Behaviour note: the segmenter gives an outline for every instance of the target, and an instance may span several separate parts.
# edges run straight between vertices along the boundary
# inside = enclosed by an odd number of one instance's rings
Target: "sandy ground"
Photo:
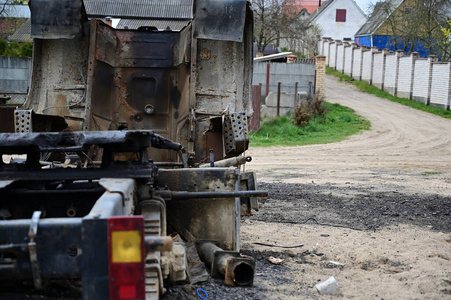
[[[346,299],[451,299],[451,235],[449,219],[451,188],[451,120],[445,119],[360,92],[352,86],[327,76],[326,83],[326,101],[341,104],[352,108],[372,123],[372,129],[335,144],[287,147],[253,148],[247,153],[253,157],[253,161],[247,165],[247,170],[256,171],[259,182],[275,185],[279,183],[324,186],[334,187],[333,193],[337,196],[360,196],[355,192],[349,192],[349,187],[366,190],[370,193],[398,193],[420,201],[418,205],[428,206],[420,200],[430,196],[442,197],[442,209],[448,212],[445,226],[439,231],[431,225],[399,222],[378,226],[376,230],[355,230],[342,227],[323,226],[315,224],[291,224],[258,220],[268,204],[264,204],[254,219],[243,221],[241,229],[243,250],[263,253],[275,251],[288,259],[284,265],[275,267],[274,274],[281,270],[287,280],[278,283],[266,274],[257,272],[254,286],[266,289],[265,295],[271,299],[327,299],[340,297]],[[334,276],[340,287],[341,296],[324,296],[319,294],[313,286],[320,281],[326,280],[330,276]],[[286,249],[256,245],[255,242],[289,246],[303,244],[302,248]],[[335,260],[345,265],[340,268],[330,268],[328,260]],[[320,252],[322,256],[304,254],[306,250]],[[321,213],[317,213],[315,218],[321,218]],[[243,296],[249,300],[254,297]]]

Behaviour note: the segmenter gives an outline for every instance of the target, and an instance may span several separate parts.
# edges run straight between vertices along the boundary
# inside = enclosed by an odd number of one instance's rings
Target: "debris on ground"
[[[335,295],[339,293],[339,287],[337,282],[333,276],[332,276],[327,279],[327,280],[320,282],[317,284],[315,286],[319,293],[323,295]]]
[[[284,259],[279,258],[271,256],[268,259],[269,262],[274,263],[272,264],[280,265],[286,262],[286,260]]]
[[[342,270],[343,269],[345,265],[342,263],[336,261],[330,260],[328,261],[326,261],[321,265],[325,268],[333,269],[334,268]]]

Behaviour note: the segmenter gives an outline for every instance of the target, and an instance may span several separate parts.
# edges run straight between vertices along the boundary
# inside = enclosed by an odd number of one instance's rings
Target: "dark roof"
[[[389,16],[387,13],[387,9],[383,5],[390,5],[390,14],[404,2],[404,0],[387,0],[387,2],[381,2],[377,3],[372,14],[365,24],[358,30],[355,36],[358,36],[372,34],[386,21]]]
[[[193,19],[193,0],[123,0],[119,1],[115,0],[84,0],[84,3],[88,17],[105,17],[128,18],[157,19],[170,19],[174,20],[181,19]]]
[[[31,36],[31,19],[29,19],[19,27],[17,31],[8,38],[8,40],[12,41],[23,42],[30,42],[32,41]]]
[[[169,27],[170,30],[175,31],[179,31],[189,24],[190,20],[154,20],[132,19],[121,19],[118,24],[116,28],[121,29],[128,29],[135,30],[141,27],[155,27],[160,30],[165,30]]]
[[[117,17],[122,19],[118,24],[117,28],[124,29],[126,25],[130,29],[137,29],[143,26],[151,26],[156,27],[161,30],[165,30],[168,26],[172,30],[180,30],[187,25],[189,21],[193,18],[193,0],[123,0],[119,1],[115,0],[84,0],[85,7],[88,17],[95,17],[99,18],[106,17]],[[9,39],[21,42],[27,41],[31,41],[31,21],[27,20]],[[28,5],[24,7],[28,10]],[[134,19],[126,19],[126,17],[132,18]]]

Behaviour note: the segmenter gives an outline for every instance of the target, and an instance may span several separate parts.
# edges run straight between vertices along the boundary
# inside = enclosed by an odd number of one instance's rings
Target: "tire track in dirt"
[[[362,177],[373,173],[381,174],[380,181],[376,184],[395,184],[410,192],[429,190],[430,194],[436,192],[442,195],[451,195],[451,184],[447,179],[451,178],[451,120],[413,109],[375,96],[360,92],[352,85],[338,82],[335,78],[327,76],[326,81],[326,101],[343,105],[354,109],[357,113],[371,122],[372,126],[371,130],[352,136],[341,142],[331,144],[287,147],[251,148],[248,154],[252,156],[254,160],[246,168],[257,171],[270,170],[275,171],[283,169],[285,173],[291,174],[295,172],[306,175],[299,178],[299,183],[316,182],[324,182],[325,173],[334,173],[332,177],[328,177],[326,181],[335,184],[343,184],[347,182],[367,180]],[[263,174],[259,177],[263,179],[268,175]]]

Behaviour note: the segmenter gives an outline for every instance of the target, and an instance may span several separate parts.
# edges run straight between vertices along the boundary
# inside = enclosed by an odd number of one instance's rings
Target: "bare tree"
[[[254,12],[254,38],[257,44],[258,51],[263,52],[267,45],[273,43],[279,46],[280,39],[301,39],[308,27],[308,22],[298,16],[298,9],[294,0],[252,0],[252,5]]]
[[[14,0],[0,0],[0,17],[9,17],[13,9],[13,5],[20,4],[22,4],[22,1]]]
[[[449,44],[444,43],[445,38],[441,31],[442,28],[447,26],[446,20],[450,15],[451,0],[427,0],[405,1],[399,7],[394,7],[391,0],[389,0],[376,3],[372,14],[377,14],[386,19],[384,25],[378,29],[379,32],[391,36],[388,46],[393,46],[396,50],[400,49],[409,54],[414,51],[417,46],[421,46],[429,51],[429,53],[449,58]]]

